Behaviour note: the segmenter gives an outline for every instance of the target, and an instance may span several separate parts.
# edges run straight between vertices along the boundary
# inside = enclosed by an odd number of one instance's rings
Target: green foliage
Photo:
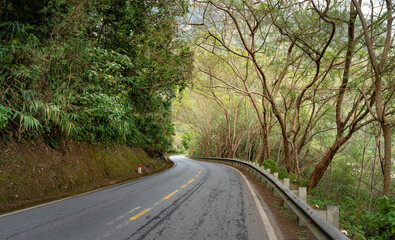
[[[0,129],[6,127],[12,116],[12,111],[8,108],[0,104]]]
[[[193,136],[193,133],[189,132],[185,133],[180,137],[182,138],[181,142],[185,150],[189,150],[191,148],[190,144]]]
[[[365,223],[367,227],[367,235],[369,239],[391,239],[395,237],[395,198],[390,198],[386,196],[382,196],[376,200],[376,212],[366,212],[364,217]]]
[[[317,207],[322,208],[326,205],[339,205],[340,209],[340,224],[341,228],[346,229],[350,238],[355,239],[390,239],[394,237],[395,204],[395,199],[384,196],[377,198],[374,202],[375,209],[371,211],[366,210],[369,203],[369,197],[362,195],[356,197],[358,194],[357,188],[350,184],[345,185],[337,183],[332,183],[327,186],[316,188],[310,191],[307,199],[309,204],[319,206]]]
[[[278,166],[276,162],[271,159],[266,159],[268,160],[263,161],[262,165],[265,167],[266,170],[268,168],[271,169],[271,172],[278,172]]]
[[[273,160],[272,159],[268,159],[264,161],[263,160],[262,167],[263,165],[266,170],[267,168],[271,169],[272,174],[274,172],[278,172],[279,175],[278,175],[280,179],[286,178],[290,178],[293,174],[288,173],[285,167],[279,167],[277,163]],[[292,177],[291,180],[293,179]],[[295,177],[296,179],[296,176]]]
[[[171,147],[174,128],[171,122],[171,102],[178,92],[187,86],[192,67],[192,54],[187,44],[178,35],[175,19],[183,14],[185,9],[175,2],[163,0],[146,2],[129,0],[84,2],[59,0],[50,1],[10,2],[2,3],[0,21],[0,92],[5,93],[0,96],[0,129],[14,136],[42,136],[52,146],[57,149],[62,139],[73,138],[78,140],[105,143],[123,142],[130,145],[143,147],[153,154],[162,153]]]

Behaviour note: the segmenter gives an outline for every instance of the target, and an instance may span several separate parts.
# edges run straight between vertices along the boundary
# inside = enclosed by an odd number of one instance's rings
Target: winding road
[[[215,240],[236,239],[265,239],[276,240],[282,238],[274,221],[269,220],[265,204],[261,202],[250,185],[236,169],[220,164],[196,161],[183,156],[175,156],[170,158],[175,162],[175,166],[167,171],[132,181],[69,198],[49,203],[0,216],[0,239],[129,239],[163,239],[167,240],[188,239],[211,239]]]

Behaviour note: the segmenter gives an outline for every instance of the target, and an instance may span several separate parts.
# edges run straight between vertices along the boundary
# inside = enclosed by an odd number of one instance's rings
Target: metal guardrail
[[[315,210],[304,201],[297,196],[290,190],[287,188],[278,180],[270,174],[265,172],[257,165],[250,162],[236,159],[220,158],[213,158],[191,157],[195,159],[207,160],[222,161],[220,162],[234,163],[240,166],[246,166],[254,170],[263,177],[266,181],[273,189],[287,204],[293,211],[318,239],[332,239],[336,240],[349,239],[348,237],[341,232],[335,227],[325,219],[318,214]]]

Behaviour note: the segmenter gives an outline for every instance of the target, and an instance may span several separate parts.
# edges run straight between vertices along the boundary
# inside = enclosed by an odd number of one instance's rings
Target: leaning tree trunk
[[[310,178],[309,182],[307,186],[308,190],[310,190],[314,188],[318,184],[332,160],[335,155],[340,148],[347,140],[346,138],[338,138],[325,153],[318,165],[315,168]]]

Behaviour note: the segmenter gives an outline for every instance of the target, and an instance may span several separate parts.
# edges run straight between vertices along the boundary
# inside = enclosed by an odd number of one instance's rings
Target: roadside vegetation
[[[193,1],[188,17],[184,19],[188,35],[194,50],[197,71],[193,78],[194,86],[176,106],[178,136],[176,146],[194,155],[247,159],[278,170],[281,177],[289,176],[294,184],[309,187],[309,203],[321,207],[325,204],[336,204],[340,206],[341,214],[340,225],[352,239],[392,239],[395,235],[394,160],[393,139],[395,118],[394,51],[394,1],[350,1]]]
[[[143,148],[151,155],[162,155],[171,147],[174,128],[171,119],[171,102],[178,92],[188,86],[192,67],[192,53],[185,41],[179,35],[176,19],[182,15],[186,9],[182,2],[166,1],[138,1],[122,0],[118,1],[58,0],[9,1],[5,0],[0,3],[0,136],[3,141],[20,141],[24,139],[42,139],[52,148],[66,151],[69,140],[102,144],[126,144],[130,146]]]
[[[137,165],[143,165],[143,173],[153,173],[169,166],[165,154],[172,145],[174,130],[171,116],[172,102],[176,95],[189,85],[192,68],[192,52],[184,39],[180,37],[177,20],[187,10],[182,2],[162,0],[142,1],[120,0],[45,0],[17,1],[5,0],[0,3],[0,212],[27,205],[71,195],[113,183],[137,177]]]

